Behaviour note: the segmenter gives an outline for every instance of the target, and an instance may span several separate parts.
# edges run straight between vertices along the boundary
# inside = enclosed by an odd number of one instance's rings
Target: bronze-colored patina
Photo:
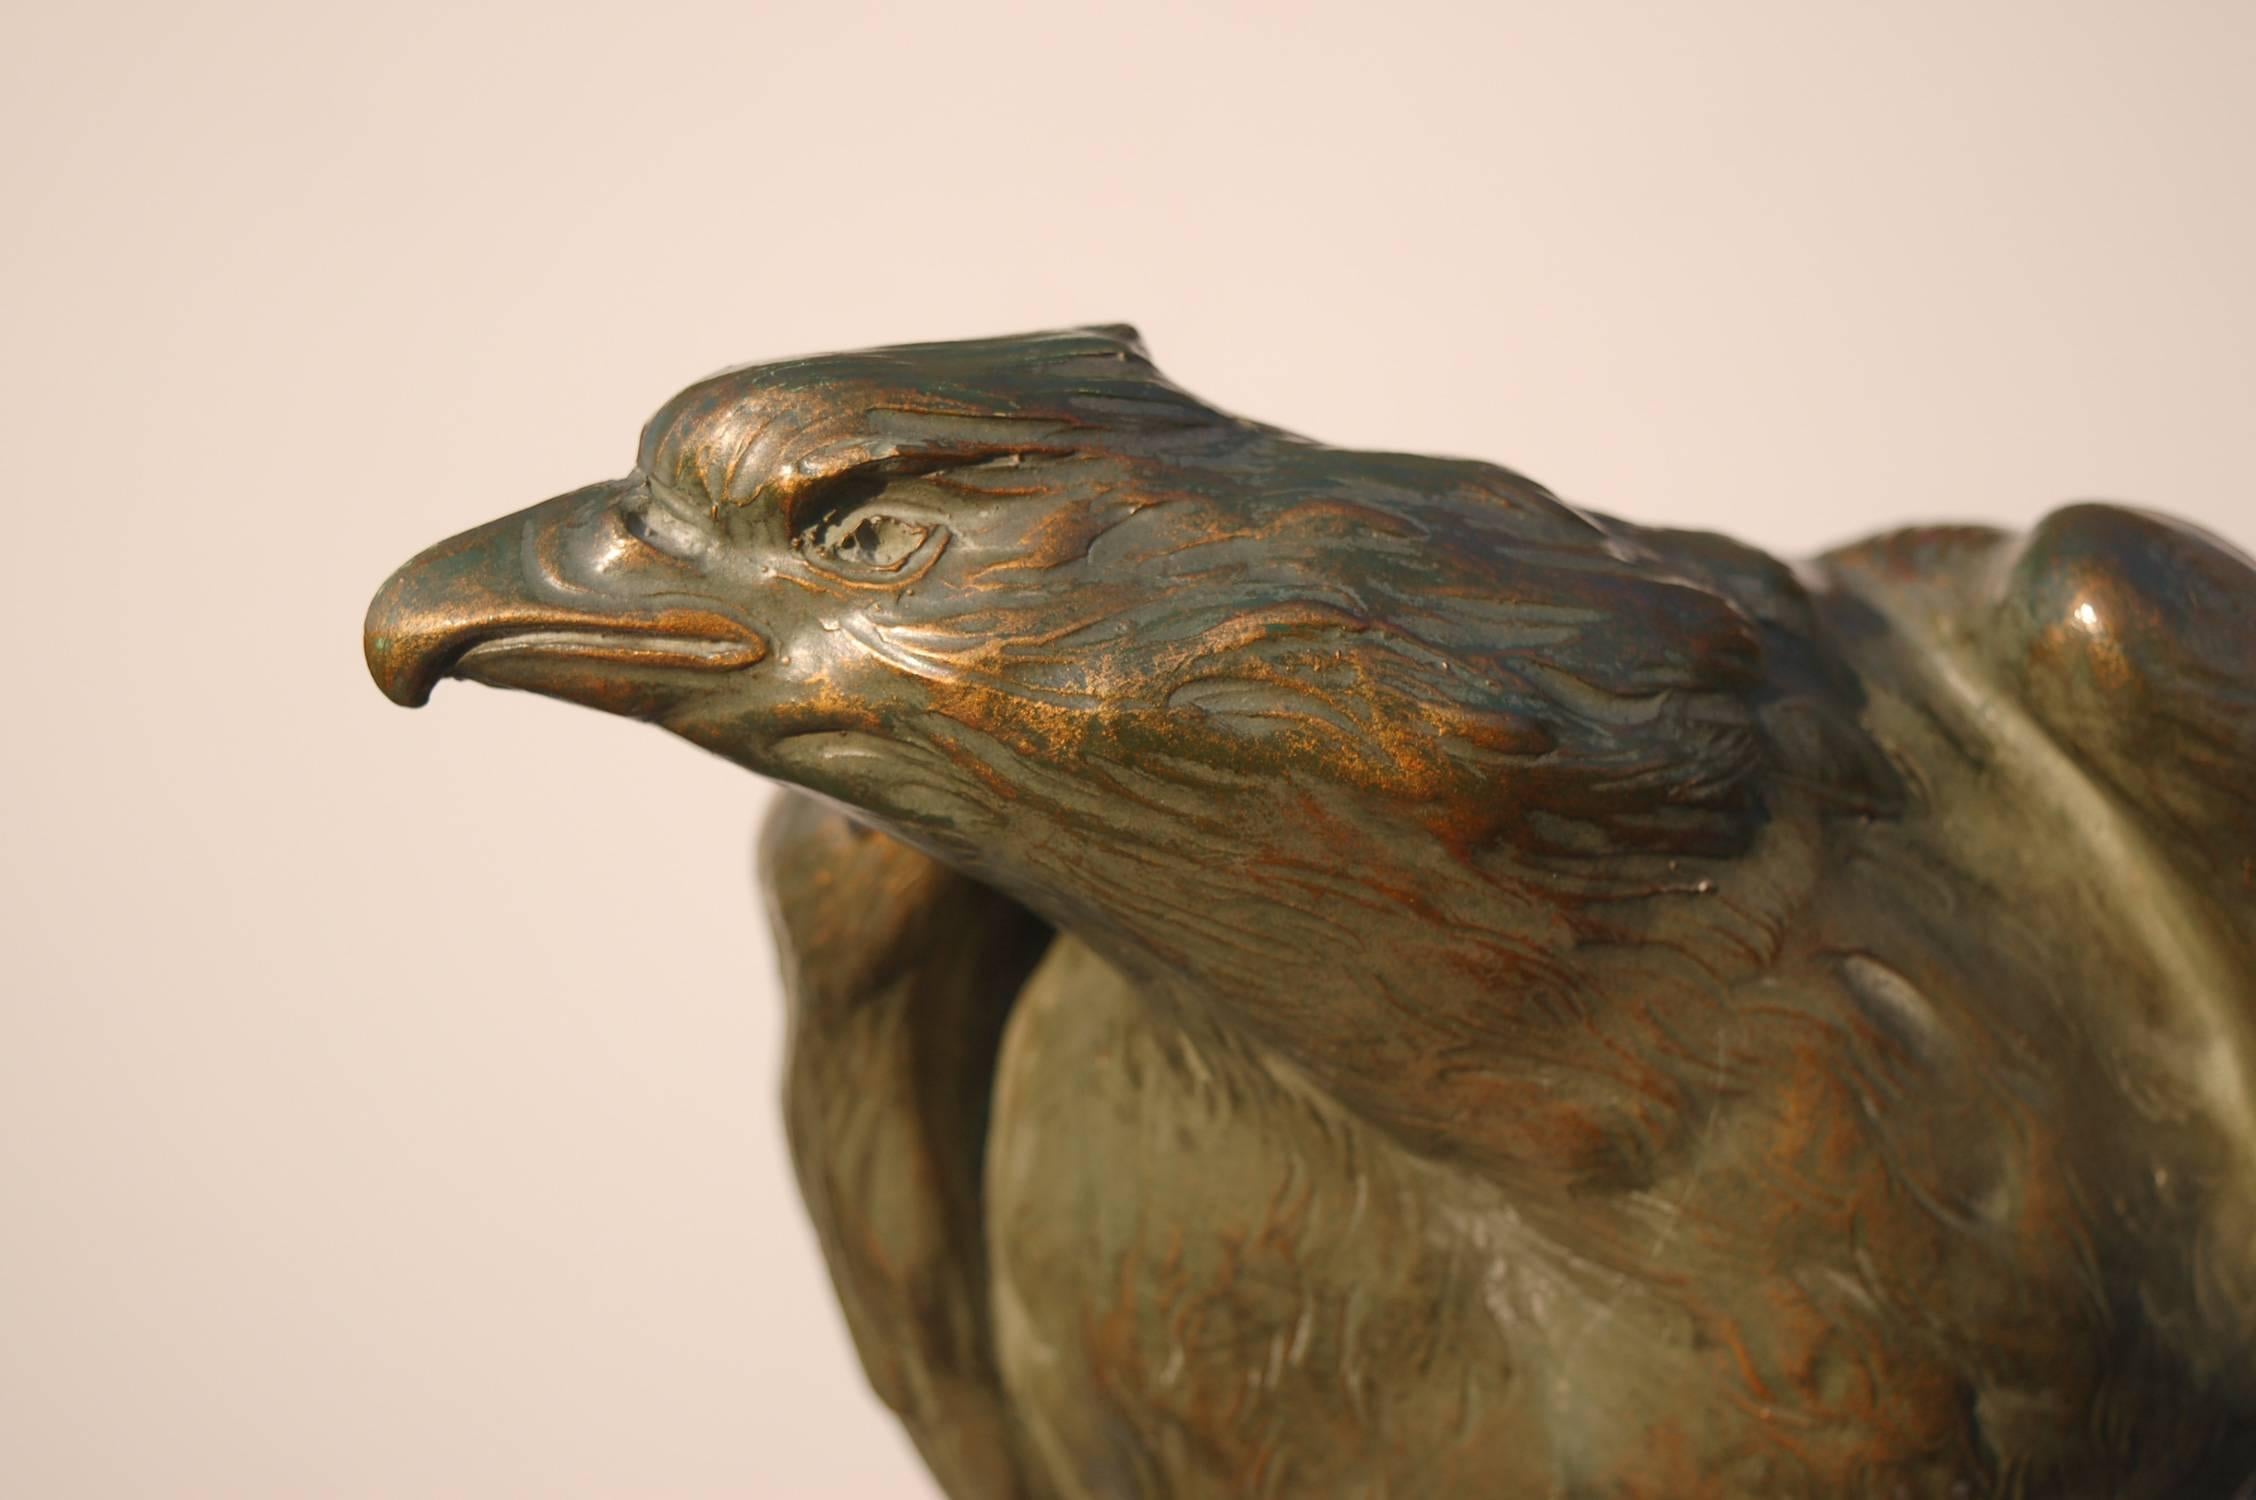
[[[2256,1466],[2256,564],[2193,528],[2107,505],[2063,509],[2022,537],[1966,527],[1902,531],[1791,567],[1716,535],[1650,530],[1581,511],[1492,465],[1332,449],[1218,412],[1157,375],[1131,331],[1112,327],[746,367],[691,386],[648,425],[634,472],[473,530],[406,565],[369,612],[368,663],[387,694],[412,705],[450,674],[641,716],[793,788],[768,829],[765,864],[794,1012],[787,1114],[802,1183],[867,1370],[953,1496],[2227,1497]]]

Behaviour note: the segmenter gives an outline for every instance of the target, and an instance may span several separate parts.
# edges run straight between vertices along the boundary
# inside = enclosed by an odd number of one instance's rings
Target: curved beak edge
[[[475,676],[610,708],[626,708],[605,690],[606,667],[653,666],[725,669],[749,665],[766,655],[765,641],[730,618],[705,610],[650,610],[592,595],[594,605],[557,602],[557,587],[536,576],[573,497],[565,495],[462,533],[423,552],[391,575],[372,601],[364,622],[363,650],[372,678],[389,699],[405,707],[422,706],[442,676]]]

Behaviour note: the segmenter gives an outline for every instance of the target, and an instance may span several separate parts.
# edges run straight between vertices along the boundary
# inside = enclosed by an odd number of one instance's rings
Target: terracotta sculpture
[[[765,870],[794,1011],[786,1112],[801,1181],[866,1369],[952,1496],[2230,1496],[2256,1469],[2256,564],[2188,526],[2108,505],[2064,508],[2021,537],[1971,527],[1902,531],[1791,567],[1717,535],[1651,530],[1581,511],[1489,464],[1332,449],[1216,411],[1157,375],[1131,330],[1102,328],[755,365],[693,385],[649,423],[634,470],[443,542],[397,573],[368,614],[369,666],[401,704],[451,675],[645,718],[792,788],[765,835]]]

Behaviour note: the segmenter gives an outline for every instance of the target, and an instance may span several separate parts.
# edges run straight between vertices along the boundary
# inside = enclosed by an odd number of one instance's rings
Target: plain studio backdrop
[[[0,1493],[24,1496],[928,1496],[907,1444],[862,1385],[788,1173],[776,1100],[781,1013],[748,854],[767,793],[751,777],[635,723],[455,683],[414,715],[385,703],[360,663],[361,611],[391,568],[441,535],[630,466],[638,424],[674,389],[722,365],[801,352],[1127,318],[1173,377],[1222,406],[1334,442],[1495,458],[1592,507],[1803,551],[1920,518],[2025,523],[2073,497],[2132,499],[2256,540],[2256,6],[2176,4],[1286,6],[16,5],[0,38],[0,422],[7,424],[5,985],[0,997]]]

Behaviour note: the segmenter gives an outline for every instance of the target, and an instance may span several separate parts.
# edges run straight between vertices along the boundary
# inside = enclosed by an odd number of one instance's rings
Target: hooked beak
[[[616,525],[612,486],[598,486],[557,497],[441,542],[402,566],[378,592],[365,618],[364,651],[373,679],[392,701],[411,708],[425,703],[439,678],[450,676],[528,689],[618,713],[655,712],[678,670],[715,671],[747,667],[768,653],[759,635],[718,611],[666,606],[636,596],[666,588],[678,599],[681,579],[649,576],[662,566]]]

